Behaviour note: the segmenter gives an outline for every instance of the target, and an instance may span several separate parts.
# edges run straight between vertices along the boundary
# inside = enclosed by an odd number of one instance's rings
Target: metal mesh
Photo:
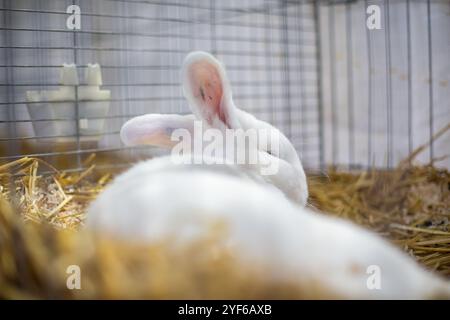
[[[326,1],[248,0],[229,1],[183,0],[162,1],[145,0],[1,0],[0,6],[0,160],[4,161],[31,154],[53,161],[61,154],[74,158],[69,169],[79,170],[83,165],[83,158],[94,152],[115,160],[114,166],[131,156],[143,157],[159,151],[150,147],[124,148],[117,133],[128,118],[147,113],[187,113],[188,109],[180,88],[179,69],[184,56],[192,50],[210,51],[225,63],[228,71],[236,104],[261,119],[271,122],[291,139],[307,168],[322,168],[327,164],[344,164],[350,167],[365,167],[373,165],[391,167],[415,147],[429,140],[434,132],[450,120],[449,69],[449,1]],[[59,89],[62,63],[76,63],[81,88],[90,64],[97,63],[101,66],[103,82],[100,90],[110,90],[110,97],[102,102],[77,96],[73,100],[53,102],[33,100],[28,96],[30,91],[50,91]],[[366,9],[369,4],[380,5],[382,12],[382,30],[368,30],[365,23]],[[81,7],[81,30],[67,30],[67,9],[72,3]],[[444,138],[434,144],[423,160],[441,155],[450,149],[450,139]],[[68,108],[69,112],[44,112],[39,116],[31,116],[30,110],[56,110],[59,105]],[[108,108],[102,112],[86,112],[106,103]]]
[[[322,98],[323,121],[322,126],[324,163],[346,164],[350,167],[364,168],[373,167],[391,168],[418,147],[429,142],[436,133],[450,122],[450,59],[450,28],[450,1],[435,0],[371,1],[342,2],[332,5],[319,6],[321,62]],[[427,163],[433,159],[442,158],[450,153],[450,136],[448,134],[433,142],[430,147],[418,156],[418,160]],[[366,28],[367,8],[375,4],[380,10],[381,30]],[[449,158],[435,164],[450,168]]]
[[[3,0],[1,8],[1,69],[3,74],[0,85],[1,95],[1,142],[4,160],[22,156],[32,150],[39,150],[38,156],[50,158],[57,154],[65,153],[75,157],[93,152],[119,153],[125,150],[118,136],[121,125],[131,117],[147,113],[187,113],[188,109],[180,90],[179,70],[183,57],[192,50],[205,50],[217,55],[227,67],[237,105],[264,120],[269,121],[285,132],[304,155],[306,162],[316,163],[319,155],[318,134],[310,130],[308,124],[317,123],[318,119],[314,6],[310,3],[289,3],[285,1],[175,1],[171,2],[106,0],[88,1],[69,1]],[[102,70],[103,88],[111,91],[108,114],[104,116],[103,131],[90,134],[81,134],[75,118],[56,117],[32,119],[26,109],[32,107],[26,99],[26,92],[32,90],[55,90],[58,86],[60,68],[63,63],[76,63],[80,80],[89,63],[99,63]],[[63,125],[75,125],[77,129],[68,135],[58,134],[40,135],[32,124],[37,122],[58,121]],[[81,7],[81,30],[71,31],[66,28],[67,8],[71,3]],[[78,99],[73,105],[74,110],[88,106],[92,101]],[[300,129],[295,123],[299,121],[306,125]],[[312,140],[304,144],[307,133]],[[55,146],[64,145],[63,151]]]

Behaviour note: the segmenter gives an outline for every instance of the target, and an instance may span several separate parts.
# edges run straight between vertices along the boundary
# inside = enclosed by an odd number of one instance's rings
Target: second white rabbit
[[[425,270],[404,253],[376,235],[349,222],[319,214],[304,207],[308,195],[306,179],[300,160],[293,146],[283,134],[270,125],[237,108],[233,103],[230,86],[223,65],[208,53],[194,52],[186,57],[182,70],[183,90],[194,115],[148,115],[132,119],[123,126],[121,136],[127,145],[147,144],[169,148],[175,143],[169,137],[177,127],[192,131],[194,120],[201,120],[209,127],[221,130],[244,128],[265,128],[276,131],[281,142],[278,152],[265,148],[256,150],[266,159],[280,162],[280,169],[276,175],[265,176],[259,175],[258,165],[240,165],[232,163],[200,164],[174,164],[170,156],[148,160],[137,165],[118,177],[93,203],[89,209],[87,225],[94,230],[134,241],[150,242],[172,237],[184,243],[200,238],[205,235],[211,222],[222,221],[227,227],[224,245],[236,252],[242,262],[265,267],[274,280],[289,281],[308,291],[320,289],[324,297],[359,298],[410,298],[415,299],[439,297],[450,298],[450,284]],[[368,270],[375,266],[380,272],[380,284],[374,288],[368,284]],[[196,154],[185,156],[196,158]]]

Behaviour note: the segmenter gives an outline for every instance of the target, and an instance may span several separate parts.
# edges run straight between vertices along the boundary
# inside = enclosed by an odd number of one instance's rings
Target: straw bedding
[[[263,270],[256,267],[240,266],[231,251],[213,245],[222,234],[220,225],[212,227],[209,236],[179,250],[169,250],[172,246],[170,238],[151,245],[123,243],[103,236],[91,234],[83,228],[86,207],[111,180],[113,173],[101,173],[95,166],[95,154],[87,159],[84,164],[88,169],[78,173],[63,173],[41,160],[26,157],[0,166],[0,298],[255,298],[328,298],[320,287],[306,292],[289,284],[270,281]],[[423,146],[393,170],[350,173],[331,168],[326,176],[309,176],[311,205],[324,212],[351,220],[389,239],[423,264],[450,279],[450,173],[431,164],[422,166],[412,164],[414,157],[427,146]],[[79,265],[82,271],[82,290],[67,290],[67,265]]]

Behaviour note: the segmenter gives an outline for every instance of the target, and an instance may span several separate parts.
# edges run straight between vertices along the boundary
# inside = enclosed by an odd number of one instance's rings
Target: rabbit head
[[[268,123],[257,119],[252,115],[236,107],[233,101],[231,89],[224,66],[210,54],[205,52],[192,52],[185,58],[181,72],[183,92],[188,102],[193,115],[159,114],[148,114],[131,119],[124,124],[121,130],[121,139],[127,145],[137,145],[146,144],[166,148],[173,148],[178,142],[171,137],[176,129],[186,129],[194,140],[201,139],[195,129],[195,121],[202,122],[203,129],[216,129],[225,135],[225,131],[230,130],[242,135],[248,134],[248,130],[254,130],[258,141],[254,146],[246,146],[244,151],[237,148],[236,152],[248,153],[253,150],[257,155],[258,162],[239,164],[245,171],[252,172],[251,176],[257,180],[266,182],[282,191],[288,198],[302,205],[306,204],[308,193],[306,178],[301,162],[295,149],[288,139],[277,129]],[[264,168],[277,168],[269,174],[264,174]],[[261,131],[266,133],[266,139],[260,139]],[[224,156],[230,161],[229,155]]]

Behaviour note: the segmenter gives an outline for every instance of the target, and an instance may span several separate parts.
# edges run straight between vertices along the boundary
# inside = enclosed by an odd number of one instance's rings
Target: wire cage
[[[85,0],[0,0],[0,298],[191,299],[370,298],[450,298],[449,286],[423,270],[423,278],[412,260],[450,280],[450,159],[444,157],[450,154],[450,0]],[[148,113],[185,114],[191,113],[182,91],[180,70],[187,53],[197,50],[212,52],[225,65],[236,105],[283,131],[299,153],[307,178],[287,142],[287,169],[268,179],[241,167],[225,168],[232,176],[217,174],[223,167],[206,172],[187,172],[191,166],[178,171],[151,161],[113,181],[119,172],[139,160],[169,152],[152,146],[126,147],[120,139],[120,129],[127,120]],[[369,285],[382,270],[383,291]],[[76,287],[71,284],[73,266],[83,274]],[[258,153],[270,159],[271,151]],[[361,228],[373,231],[371,237]]]
[[[5,161],[28,155],[36,155],[52,162],[62,155],[73,159],[67,169],[82,170],[82,159],[93,153],[116,159],[107,166],[126,165],[124,159],[151,155],[159,151],[152,147],[125,148],[119,138],[120,127],[128,118],[147,113],[187,113],[188,109],[180,88],[179,69],[184,56],[192,50],[209,51],[223,61],[228,71],[236,104],[261,119],[268,121],[285,133],[297,149],[306,168],[321,169],[330,164],[358,168],[374,166],[390,168],[414,149],[427,141],[450,120],[449,2],[445,0],[403,1],[323,1],[249,0],[230,1],[182,0],[165,1],[149,0],[1,0],[0,5],[0,160]],[[445,155],[450,149],[450,137],[432,143],[428,154],[422,154],[420,159],[425,161]],[[381,30],[371,30],[365,25],[370,4],[380,7]],[[80,7],[80,27],[72,30],[67,24],[71,4]],[[450,161],[445,159],[441,165],[449,167]]]

